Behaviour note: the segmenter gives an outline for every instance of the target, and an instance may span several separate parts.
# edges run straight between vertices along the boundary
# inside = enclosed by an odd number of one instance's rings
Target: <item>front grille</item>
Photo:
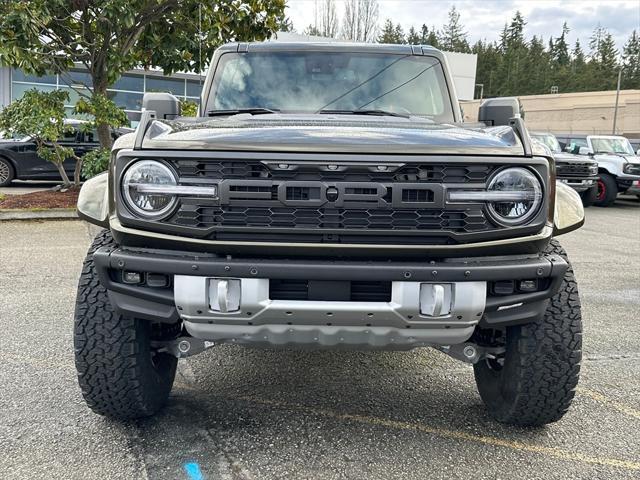
[[[595,175],[598,171],[592,172],[592,164],[586,163],[556,163],[556,172],[558,177],[569,176],[584,176],[586,177]]]
[[[298,229],[349,230],[377,229],[382,230],[405,230],[414,231],[433,230],[458,232],[462,233],[486,230],[491,227],[481,210],[441,210],[419,209],[396,210],[388,209],[368,209],[277,207],[264,208],[258,207],[239,207],[225,206],[207,207],[196,205],[183,205],[176,215],[174,222],[179,225],[200,228],[209,228],[217,225],[225,227],[238,227]]]
[[[495,171],[508,165],[509,161],[478,163],[453,159],[448,163],[429,163],[411,156],[401,157],[376,157],[370,161],[359,155],[312,159],[300,159],[287,153],[279,160],[273,160],[273,155],[264,161],[209,158],[166,158],[179,175],[181,185],[217,185],[218,197],[181,196],[173,213],[163,220],[145,222],[145,227],[162,232],[231,243],[255,242],[270,243],[386,245],[453,245],[509,237],[510,229],[492,221],[483,202],[452,203],[447,200],[447,189],[467,188],[474,190],[483,190]],[[545,179],[545,166],[532,164]],[[538,223],[527,227],[527,233],[541,227]]]

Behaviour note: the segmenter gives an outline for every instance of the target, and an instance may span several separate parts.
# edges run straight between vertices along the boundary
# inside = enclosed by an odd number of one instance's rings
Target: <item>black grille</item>
[[[391,281],[355,281],[333,282],[314,282],[321,285],[312,286],[313,281],[306,280],[288,279],[284,280],[272,279],[270,283],[269,299],[274,300],[299,300],[303,301],[312,300],[316,300],[313,292],[314,288],[323,288],[323,300],[363,302],[387,302],[391,301]]]
[[[303,164],[289,165],[284,162],[268,166],[262,162],[176,160],[173,163],[181,178],[232,179],[254,179],[304,181],[342,181],[419,182],[452,183],[486,182],[493,169],[488,165],[471,165],[415,164],[400,167],[371,165],[371,164],[339,166],[339,170],[330,170],[328,165],[314,164]],[[382,167],[387,170],[378,170]]]
[[[591,172],[591,168],[592,164],[576,163],[557,163],[556,166],[557,176],[591,176],[596,174]]]
[[[290,229],[355,230],[371,229],[388,230],[423,231],[428,230],[456,232],[461,233],[488,230],[490,226],[482,210],[407,209],[399,210],[370,208],[366,209],[283,207],[258,207],[208,206],[183,204],[173,220],[175,224],[198,228],[207,228],[216,226],[229,227],[266,227]],[[412,202],[420,201],[412,198]]]

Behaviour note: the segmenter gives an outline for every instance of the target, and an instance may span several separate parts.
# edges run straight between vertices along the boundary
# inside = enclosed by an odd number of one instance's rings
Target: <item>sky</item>
[[[546,45],[550,36],[556,37],[560,35],[563,22],[567,22],[570,29],[569,40],[572,47],[577,37],[583,46],[583,50],[588,51],[588,44],[592,31],[599,23],[612,34],[620,51],[634,29],[640,31],[640,0],[626,0],[467,0],[379,0],[379,25],[387,18],[391,18],[395,23],[400,23],[406,31],[413,25],[418,29],[424,22],[430,28],[434,25],[438,30],[448,21],[447,13],[454,4],[461,15],[461,21],[464,26],[471,44],[479,39],[496,40],[505,23],[510,21],[517,9],[523,14],[526,22],[525,34],[528,39],[534,35],[543,36]],[[323,0],[287,0],[288,5],[287,14],[292,20],[296,31],[301,32],[310,24],[314,24],[314,6],[316,2],[319,6]],[[344,8],[342,0],[336,0],[339,19],[342,15]]]

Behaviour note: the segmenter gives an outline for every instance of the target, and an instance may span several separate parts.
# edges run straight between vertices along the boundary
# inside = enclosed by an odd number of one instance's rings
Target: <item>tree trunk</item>
[[[62,162],[54,162],[59,172],[63,182],[63,186],[66,187],[70,187],[72,184],[64,168],[64,166]]]
[[[105,123],[97,123],[96,128],[101,148],[109,150],[111,149],[113,141],[111,134],[111,129],[109,124]],[[93,78],[93,94],[107,96],[107,88],[106,75],[96,72],[92,72]]]
[[[83,162],[83,158],[81,157],[75,157],[76,162],[75,166],[74,175],[74,186],[79,187],[80,185],[81,178],[81,174]]]
[[[99,140],[101,147],[110,150],[112,146],[113,141],[111,135],[111,129],[109,125],[105,123],[97,124],[97,132]]]

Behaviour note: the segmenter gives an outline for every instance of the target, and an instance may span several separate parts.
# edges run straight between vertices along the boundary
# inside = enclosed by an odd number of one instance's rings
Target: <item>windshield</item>
[[[561,148],[559,143],[555,136],[551,134],[535,134],[531,136],[545,145],[550,149],[552,153],[561,153]]]
[[[633,149],[628,139],[620,137],[590,137],[592,148],[594,153],[613,153],[629,155],[634,155]]]
[[[264,108],[286,112],[313,113],[323,110],[382,110],[395,113],[426,116],[437,122],[454,122],[451,103],[442,67],[438,60],[432,57],[422,56],[341,52],[289,52],[224,53],[216,69],[212,94],[207,110],[234,110],[252,108]]]

